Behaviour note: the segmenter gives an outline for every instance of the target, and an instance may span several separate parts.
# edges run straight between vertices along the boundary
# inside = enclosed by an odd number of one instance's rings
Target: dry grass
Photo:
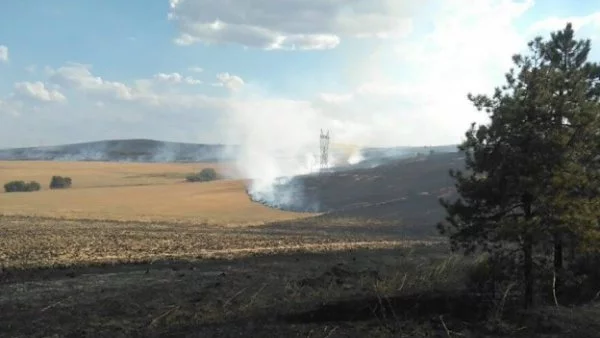
[[[9,215],[29,215],[70,219],[105,219],[129,221],[179,221],[225,225],[230,224],[252,224],[303,217],[308,214],[291,213],[274,210],[252,202],[245,192],[244,182],[239,180],[227,180],[204,183],[193,183],[183,182],[186,174],[208,167],[216,167],[219,171],[226,168],[208,164],[161,164],[82,162],[0,162],[0,183],[16,179],[27,180],[37,180],[44,184],[53,175],[70,176],[74,181],[72,189],[56,191],[46,189],[39,192],[0,194],[0,214]]]

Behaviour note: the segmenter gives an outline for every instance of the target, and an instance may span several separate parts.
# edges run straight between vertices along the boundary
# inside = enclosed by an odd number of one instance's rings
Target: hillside
[[[229,152],[234,153],[237,148],[223,145],[201,144],[168,142],[144,139],[126,139],[124,140],[110,140],[53,146],[20,148],[0,150],[0,160],[34,160],[57,161],[98,161],[121,162],[213,162],[230,159],[230,156],[226,156]]]
[[[273,193],[275,203],[270,203],[265,199],[258,198],[257,201],[285,210],[294,211],[324,212],[331,216],[338,216],[398,222],[408,226],[433,226],[444,217],[443,209],[439,203],[439,197],[450,196],[454,190],[453,183],[448,170],[464,168],[464,161],[462,153],[453,153],[438,153],[424,156],[395,160],[372,168],[368,167],[346,168],[345,170],[328,172],[317,175],[309,175],[294,177],[277,185]]]
[[[125,139],[121,140],[109,140],[52,146],[31,147],[7,149],[0,149],[0,160],[86,161],[127,162],[212,162],[227,161],[235,159],[240,150],[240,146],[216,144],[201,144],[170,142],[146,139]],[[447,146],[423,147],[364,148],[361,150],[362,164],[371,166],[377,165],[392,159],[411,157],[417,154],[427,154],[431,151],[438,153],[443,153],[455,151],[457,146],[451,145]],[[282,156],[287,156],[286,152],[282,150]]]

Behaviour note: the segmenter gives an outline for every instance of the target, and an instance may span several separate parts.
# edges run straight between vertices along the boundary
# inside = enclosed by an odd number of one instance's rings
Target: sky
[[[320,128],[332,130],[332,142],[376,146],[457,144],[472,122],[486,122],[486,113],[477,112],[466,98],[468,93],[490,93],[503,82],[503,75],[511,66],[511,56],[523,50],[527,42],[537,35],[546,36],[572,22],[578,37],[592,39],[591,59],[600,61],[600,3],[596,0],[431,0],[417,1],[399,0],[58,0],[21,0],[0,2],[0,148],[50,145],[111,139],[143,138],[192,143],[249,143],[263,147],[295,147],[312,137],[317,141]]]

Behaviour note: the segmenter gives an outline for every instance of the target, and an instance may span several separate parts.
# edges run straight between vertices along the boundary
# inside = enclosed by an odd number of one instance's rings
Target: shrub
[[[202,182],[211,181],[219,179],[219,176],[214,168],[206,168],[202,170],[198,173],[192,174],[187,176],[186,179],[189,182]]]
[[[504,289],[507,284],[518,281],[519,275],[517,270],[518,266],[514,257],[497,253],[489,255],[487,254],[481,256],[476,260],[474,265],[470,268],[467,274],[466,287],[473,292],[485,294],[493,298],[499,296],[498,292]]]
[[[51,190],[52,189],[62,189],[71,187],[72,181],[70,177],[52,176],[52,178],[49,186]]]
[[[28,192],[37,191],[41,189],[41,185],[37,182],[33,181],[31,181],[27,183],[24,181],[13,181],[6,183],[4,186],[5,192]]]

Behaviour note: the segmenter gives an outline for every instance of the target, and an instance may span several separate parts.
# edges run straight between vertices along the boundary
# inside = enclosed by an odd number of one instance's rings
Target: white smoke
[[[288,186],[291,177],[310,173],[318,170],[317,162],[319,151],[319,124],[318,113],[308,105],[302,102],[287,100],[269,100],[262,98],[257,99],[245,97],[232,104],[228,115],[224,117],[222,130],[227,130],[229,143],[239,145],[238,152],[235,161],[235,171],[239,178],[249,179],[247,190],[250,196],[255,200],[259,200],[274,206],[284,203],[288,204],[301,199],[301,187]]]
[[[355,151],[354,151],[347,160],[348,164],[353,165],[357,164],[363,161],[364,159],[364,157],[361,150],[359,149]]]

